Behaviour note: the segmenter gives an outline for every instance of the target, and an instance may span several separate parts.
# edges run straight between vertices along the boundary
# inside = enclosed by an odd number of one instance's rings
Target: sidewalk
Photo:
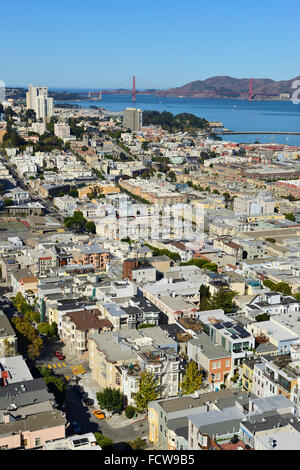
[[[109,424],[112,428],[116,428],[125,427],[138,423],[145,421],[149,418],[148,417],[144,415],[140,415],[139,414],[137,418],[128,419],[125,414],[124,412],[122,415],[114,414],[109,420]]]

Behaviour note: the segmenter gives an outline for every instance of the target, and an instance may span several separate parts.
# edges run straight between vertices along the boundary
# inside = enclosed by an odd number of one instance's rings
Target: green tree
[[[136,411],[136,408],[133,406],[130,405],[125,408],[125,414],[128,419],[132,419],[135,415]]]
[[[285,282],[281,282],[276,285],[276,291],[282,293],[284,295],[288,296],[292,294],[290,286],[286,283]]]
[[[50,326],[50,336],[53,337],[57,337],[58,331],[58,327],[56,322],[52,322]]]
[[[144,411],[148,408],[148,403],[155,400],[159,397],[160,391],[158,384],[158,379],[152,374],[146,371],[140,373],[139,382],[139,391],[133,395],[138,411]]]
[[[283,214],[285,215],[285,219],[289,220],[290,221],[295,222],[295,215],[292,213],[286,213],[288,214]]]
[[[78,190],[75,188],[71,189],[69,192],[69,196],[76,198],[78,197]]]
[[[170,180],[175,182],[176,180],[176,173],[175,175],[174,171],[169,171],[167,175]]]
[[[64,402],[67,388],[65,380],[54,375],[50,375],[52,376],[46,376],[45,375],[44,380],[50,393],[54,393],[53,394],[57,403],[61,405]]]
[[[211,263],[207,262],[201,267],[204,269],[206,269],[213,272],[218,272],[218,267],[215,263]]]
[[[87,232],[94,234],[96,234],[96,226],[94,222],[93,221],[89,221],[88,223],[87,221],[85,228]]]
[[[182,391],[183,395],[191,394],[198,390],[200,390],[202,386],[202,380],[203,376],[202,372],[194,361],[190,361],[187,366],[185,372],[185,374],[181,383],[180,384],[180,388]]]
[[[50,327],[49,323],[45,322],[43,322],[39,324],[37,328],[38,328],[39,333],[46,336],[50,336]]]
[[[3,203],[4,207],[13,206],[14,202],[12,199],[8,198],[4,199]]]
[[[45,377],[49,377],[54,375],[53,370],[51,369],[46,368],[48,367],[39,366],[41,367],[37,367],[37,369],[40,375],[45,378]]]
[[[111,439],[104,435],[98,432],[95,432],[94,435],[98,445],[104,450],[112,450],[113,446],[113,442]]]
[[[64,220],[64,224],[65,228],[72,230],[75,232],[80,233],[84,231],[86,227],[87,221],[83,216],[83,213],[80,211],[74,211],[74,213],[72,217],[66,217]]]
[[[292,294],[290,286],[286,283],[284,282],[276,283],[268,279],[267,279],[263,281],[264,286],[272,290],[270,291],[282,293],[284,295],[288,296]]]
[[[209,310],[222,309],[223,309],[225,313],[231,313],[233,310],[235,306],[233,299],[237,294],[238,293],[230,290],[222,289],[221,289],[217,292],[210,298],[209,303]]]
[[[144,151],[148,150],[149,144],[149,142],[145,141],[143,142],[142,143],[142,147],[141,145],[142,150],[146,150]]]
[[[270,319],[270,315],[269,315],[266,313],[259,315],[255,317],[256,322],[260,322],[267,321]]]
[[[112,412],[114,411],[119,412],[123,409],[124,403],[124,396],[119,389],[114,389],[110,387],[109,388],[105,388],[102,392],[97,392],[96,397],[100,407],[108,411],[108,412]]]
[[[209,300],[211,296],[209,289],[210,288],[203,285],[201,285],[199,290],[200,300],[199,307],[200,311],[204,311],[209,310],[210,306],[209,304]]]

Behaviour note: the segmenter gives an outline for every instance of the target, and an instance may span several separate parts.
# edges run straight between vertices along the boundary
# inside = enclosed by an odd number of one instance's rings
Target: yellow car
[[[103,411],[99,410],[94,410],[93,413],[97,418],[98,419],[100,420],[105,419],[105,413]]]

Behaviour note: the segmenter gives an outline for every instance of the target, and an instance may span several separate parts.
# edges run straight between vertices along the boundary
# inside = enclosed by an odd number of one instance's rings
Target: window
[[[226,360],[226,368],[230,367],[230,360]]]
[[[41,438],[35,438],[35,447],[41,446]]]
[[[221,379],[221,374],[219,373],[218,372],[215,376],[215,380],[218,381],[222,380]]]

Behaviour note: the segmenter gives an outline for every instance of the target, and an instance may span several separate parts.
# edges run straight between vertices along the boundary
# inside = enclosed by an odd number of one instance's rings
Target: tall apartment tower
[[[49,121],[53,113],[53,98],[48,97],[48,87],[36,87],[29,85],[28,91],[26,94],[26,105],[27,109],[31,109],[35,111],[37,119],[41,119]]]
[[[127,108],[123,113],[123,127],[132,131],[139,132],[142,126],[142,111],[139,109],[131,108]]]

